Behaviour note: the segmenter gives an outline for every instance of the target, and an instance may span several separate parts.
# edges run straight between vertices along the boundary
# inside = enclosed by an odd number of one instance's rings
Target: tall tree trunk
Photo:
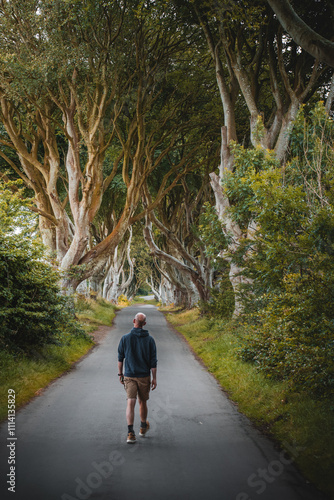
[[[214,173],[210,174],[212,188],[214,192],[216,201],[216,208],[219,218],[222,222],[224,231],[230,243],[228,245],[228,254],[233,254],[237,249],[244,235],[239,226],[232,218],[229,210],[230,206],[229,200],[222,188],[222,178]],[[243,268],[234,263],[232,259],[228,257],[224,254],[221,256],[230,263],[229,278],[234,292],[235,306],[233,316],[236,317],[242,312],[242,303],[240,297],[240,286],[249,282],[249,280],[245,277]],[[226,141],[223,141],[222,148],[226,151],[226,155],[229,154],[226,148]],[[225,162],[230,163],[230,158],[225,158]],[[224,169],[220,169],[220,170],[224,176]],[[224,139],[226,134],[221,134]]]

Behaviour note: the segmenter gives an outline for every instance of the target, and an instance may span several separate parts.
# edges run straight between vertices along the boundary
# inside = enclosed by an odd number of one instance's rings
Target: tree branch
[[[289,0],[267,0],[268,3],[274,11],[282,26],[292,37],[297,44],[318,60],[324,62],[334,68],[334,43],[318,34],[299,17],[290,4]]]

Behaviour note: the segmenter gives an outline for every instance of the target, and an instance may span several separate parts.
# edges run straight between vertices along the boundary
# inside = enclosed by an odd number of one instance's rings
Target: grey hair
[[[136,314],[135,319],[135,320],[139,327],[142,327],[146,321],[146,315],[140,312]]]

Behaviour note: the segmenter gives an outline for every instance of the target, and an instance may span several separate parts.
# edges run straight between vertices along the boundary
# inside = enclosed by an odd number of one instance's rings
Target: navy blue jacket
[[[151,368],[156,368],[157,364],[156,349],[156,345],[154,339],[150,336],[148,331],[141,328],[132,328],[131,332],[123,336],[120,341],[118,348],[118,361],[122,363],[125,358],[125,368],[124,375],[127,377],[146,377],[150,375]]]

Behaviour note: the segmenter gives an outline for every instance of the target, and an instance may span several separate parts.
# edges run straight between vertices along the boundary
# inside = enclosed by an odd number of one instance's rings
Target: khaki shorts
[[[127,399],[136,399],[138,394],[139,399],[146,402],[149,398],[150,386],[150,376],[147,377],[138,378],[126,377],[124,379],[124,385],[127,395]]]

